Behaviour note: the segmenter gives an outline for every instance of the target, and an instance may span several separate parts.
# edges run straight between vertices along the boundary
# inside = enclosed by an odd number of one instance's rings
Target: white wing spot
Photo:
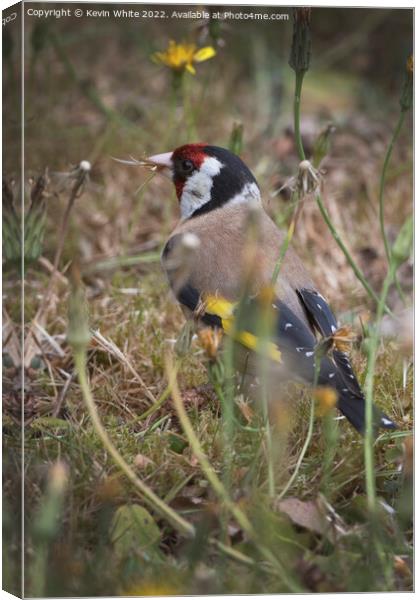
[[[314,351],[307,351],[306,353],[305,351],[305,356],[307,357],[311,357],[314,353]]]
[[[292,323],[286,323],[285,326],[285,330],[286,330],[291,327],[293,327]]]
[[[329,377],[330,379],[334,377],[335,375],[335,373],[333,372],[329,374]]]

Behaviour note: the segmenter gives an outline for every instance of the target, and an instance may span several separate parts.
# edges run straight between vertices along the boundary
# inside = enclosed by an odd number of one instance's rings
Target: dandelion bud
[[[49,477],[49,489],[52,494],[61,495],[63,494],[66,488],[68,480],[69,473],[68,472],[68,466],[64,462],[59,460],[51,467]]]
[[[412,249],[413,237],[413,217],[409,216],[401,228],[391,250],[391,258],[396,268],[397,268],[410,257]]]
[[[83,286],[81,280],[80,273],[77,268],[73,267],[71,278],[71,290],[69,298],[68,311],[68,318],[69,320],[67,338],[68,342],[73,348],[75,352],[84,350],[88,344],[90,339],[90,334],[88,322],[88,314]]]
[[[329,153],[331,136],[334,132],[335,128],[333,124],[329,123],[321,132],[316,140],[314,144],[312,161],[315,168],[318,168],[320,164],[325,157]]]
[[[407,111],[412,107],[413,95],[413,82],[414,62],[413,55],[410,55],[407,61],[406,66],[405,79],[400,99],[400,105],[402,111]]]
[[[304,160],[300,162],[296,185],[298,191],[300,195],[304,195],[312,193],[318,190],[320,186],[322,179],[321,173],[316,169],[314,168],[309,160]]]
[[[3,179],[3,208],[2,231],[2,244],[3,256],[6,262],[16,266],[20,269],[22,242],[21,225],[21,219],[16,210],[14,200],[14,196],[11,183]]]
[[[49,474],[47,488],[44,495],[37,515],[33,525],[33,532],[36,539],[41,542],[48,542],[54,538],[59,528],[59,518],[63,507],[64,496],[68,481],[68,466],[60,460],[51,467]]]
[[[311,53],[311,39],[310,24],[311,8],[298,8],[294,10],[294,19],[293,36],[289,62],[289,64],[295,72],[305,72],[309,69]]]

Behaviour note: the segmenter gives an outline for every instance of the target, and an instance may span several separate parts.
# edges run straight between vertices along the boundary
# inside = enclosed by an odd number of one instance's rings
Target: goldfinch
[[[247,318],[234,333],[236,340],[246,353],[258,354],[258,327],[253,317],[257,312],[252,308],[261,301],[262,292],[268,289],[286,234],[279,230],[263,208],[258,183],[249,169],[240,158],[224,148],[203,144],[186,144],[171,152],[152,156],[145,161],[173,181],[179,203],[181,219],[166,243],[162,255],[162,264],[176,297],[188,315],[193,315],[207,326],[222,328],[227,334],[232,334],[234,317],[238,302],[244,289],[244,279],[248,279]],[[271,328],[270,342],[265,350],[280,383],[289,379],[301,380],[314,384],[316,349],[319,345],[317,336],[333,340],[339,328],[335,317],[326,300],[317,290],[309,274],[293,249],[288,247],[270,300]],[[337,344],[319,360],[317,384],[336,389],[338,409],[360,433],[364,431],[365,399],[346,352]],[[250,213],[257,224],[257,241],[253,258],[253,270],[246,266],[246,258]],[[375,407],[375,424],[388,429],[396,428],[394,422]]]

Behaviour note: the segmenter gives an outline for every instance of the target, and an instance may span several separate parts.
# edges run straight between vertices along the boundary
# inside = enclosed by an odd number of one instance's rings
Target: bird
[[[362,435],[365,429],[365,397],[347,354],[338,343],[316,361],[320,340],[332,340],[339,329],[337,320],[325,297],[319,292],[310,275],[292,246],[287,247],[277,280],[268,294],[273,273],[287,234],[278,228],[264,208],[257,180],[242,159],[225,148],[203,143],[188,143],[168,152],[152,155],[144,162],[172,181],[179,204],[180,220],[164,245],[161,262],[173,292],[188,318],[194,318],[204,326],[221,329],[226,333],[232,330],[233,319],[245,304],[247,310],[236,339],[247,357],[258,351],[257,305],[261,305],[261,297],[270,307],[270,344],[266,347],[271,367],[279,382],[290,379],[335,389],[337,408]],[[396,424],[374,404],[374,428],[396,429]],[[248,232],[251,223],[255,224],[253,267],[247,271],[246,250],[251,241]],[[240,301],[244,288],[244,279],[248,278],[245,303]]]

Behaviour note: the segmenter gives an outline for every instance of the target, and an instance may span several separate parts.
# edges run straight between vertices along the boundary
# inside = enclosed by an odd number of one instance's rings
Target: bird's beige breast
[[[170,237],[162,258],[163,265],[167,272],[172,287],[178,287],[187,281],[202,294],[217,293],[231,300],[237,299],[243,289],[245,276],[251,274],[251,292],[256,293],[261,286],[270,282],[285,236],[262,209],[255,217],[255,222],[249,223],[249,212],[245,206],[218,209],[179,224]],[[302,318],[306,319],[295,290],[304,287],[314,288],[312,281],[295,252],[290,247],[286,254],[276,286],[276,295]],[[200,241],[196,248],[180,250],[182,234],[193,233]]]

